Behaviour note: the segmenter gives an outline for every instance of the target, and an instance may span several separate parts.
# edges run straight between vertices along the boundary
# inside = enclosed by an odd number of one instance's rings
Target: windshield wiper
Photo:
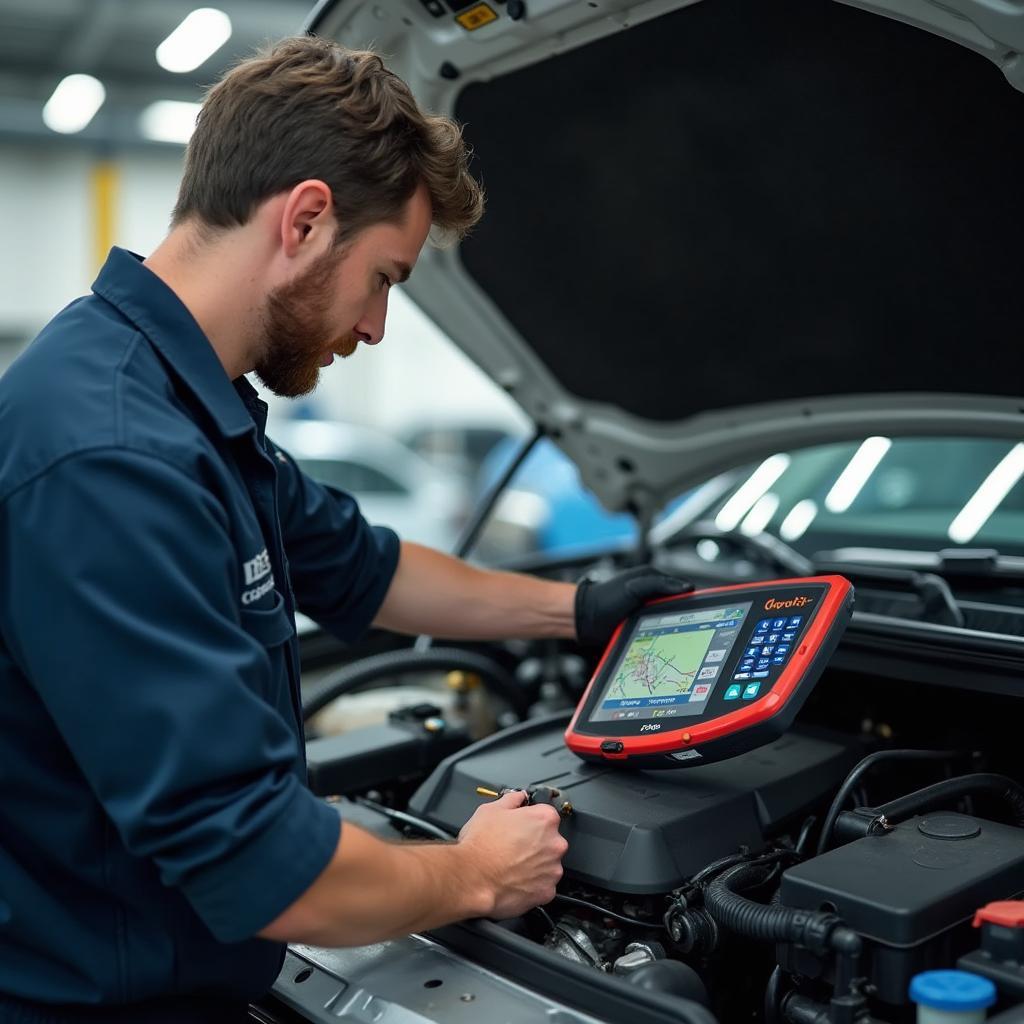
[[[862,567],[869,568],[898,569],[936,574],[949,581],[990,588],[1017,584],[1024,585],[1024,557],[1003,555],[995,548],[975,549],[948,548],[937,551],[908,550],[868,547],[845,547],[840,549],[816,552],[812,557],[816,565],[828,564],[849,570]]]
[[[812,561],[778,538],[766,532],[752,535],[745,534],[737,529],[723,531],[711,520],[705,520],[686,527],[675,533],[672,538],[672,546],[706,539],[734,549],[742,556],[760,565],[769,566],[783,576],[800,577],[815,575],[815,566]]]
[[[912,595],[918,599],[920,609],[914,617],[938,624],[963,628],[966,624],[964,615],[947,581],[939,574],[886,566],[867,565],[845,560],[815,559],[814,565],[817,573],[846,575],[856,584],[864,583],[871,588]]]

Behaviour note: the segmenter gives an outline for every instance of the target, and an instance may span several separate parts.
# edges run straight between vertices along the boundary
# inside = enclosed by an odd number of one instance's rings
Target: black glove
[[[665,597],[694,590],[693,584],[645,565],[626,570],[603,582],[596,582],[585,579],[578,585],[574,606],[577,637],[582,646],[599,646],[607,642],[615,628],[629,615],[648,601],[658,597]]]

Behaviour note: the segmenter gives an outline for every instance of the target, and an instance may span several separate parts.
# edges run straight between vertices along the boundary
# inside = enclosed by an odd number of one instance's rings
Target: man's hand
[[[524,806],[527,796],[525,792],[513,791],[477,809],[460,833],[459,843],[475,875],[474,883],[485,896],[483,916],[501,919],[517,916],[554,898],[556,885],[562,876],[561,860],[568,848],[568,842],[557,832],[561,817],[552,806],[543,804]]]
[[[664,573],[649,566],[637,566],[600,583],[584,579],[578,586],[575,598],[575,615],[577,639],[583,646],[599,646],[607,642],[614,629],[631,613],[654,598],[689,592],[694,589],[692,583]]]
[[[551,901],[562,873],[561,860],[569,845],[558,833],[560,814],[550,805],[521,806],[527,798],[524,792],[510,792],[492,803],[481,806],[463,828],[457,842],[386,842],[348,822],[343,825],[334,857],[313,884],[258,935],[277,942],[298,942],[329,947],[363,945],[473,917],[508,918]]]

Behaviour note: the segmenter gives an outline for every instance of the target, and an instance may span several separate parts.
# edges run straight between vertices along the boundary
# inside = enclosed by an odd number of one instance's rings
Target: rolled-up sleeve
[[[399,537],[390,529],[368,524],[352,496],[336,488],[319,483],[304,473],[287,453],[272,444],[278,463],[279,506],[290,577],[299,610],[347,643],[358,640],[372,623],[387,593],[396,570],[400,552]]]
[[[72,456],[11,495],[0,508],[0,591],[10,627],[4,642],[44,704],[86,780],[131,854],[153,861],[165,885],[179,888],[216,938],[228,943],[252,936],[294,902],[326,867],[337,845],[340,825],[336,812],[305,789],[296,767],[302,762],[297,729],[265,697],[274,681],[269,651],[240,624],[236,579],[239,570],[224,511],[213,494],[177,467],[148,455],[112,448]]]

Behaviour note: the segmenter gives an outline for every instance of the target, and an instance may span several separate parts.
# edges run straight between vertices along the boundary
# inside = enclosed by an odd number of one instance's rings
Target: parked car
[[[416,424],[401,431],[400,439],[410,448],[433,465],[462,476],[471,486],[475,484],[482,467],[496,447],[513,439],[513,433],[505,425],[477,422],[442,421]]]
[[[562,738],[601,653],[551,641],[403,650],[349,664],[306,695],[308,712],[362,688],[445,667],[459,699],[486,693],[514,724],[466,746],[456,701],[445,711],[447,745],[388,763],[364,750],[317,790],[337,797],[340,814],[390,836],[452,838],[477,804],[476,786],[557,791],[569,847],[556,900],[513,921],[472,921],[360,950],[292,947],[261,1020],[553,1021],[646,1024],[909,1022],[918,1001],[939,1019],[980,1020],[994,1000],[999,1022],[1022,1020],[1021,936],[1024,883],[1024,770],[1019,725],[1024,695],[1023,347],[1020,343],[1024,148],[1024,25],[1019,4],[986,0],[705,0],[386,4],[320,0],[310,28],[351,45],[376,44],[423,102],[463,121],[490,198],[486,218],[455,254],[426,251],[407,287],[412,299],[517,402],[604,507],[638,522],[634,542],[558,559],[543,553],[522,568],[570,581],[648,559],[707,588],[826,573],[850,579],[857,591],[850,625],[784,737],[714,765],[689,756],[663,771],[624,770],[614,736],[597,764],[580,761]],[[776,696],[753,681],[731,694],[744,717],[769,720]],[[799,614],[778,619],[779,641],[803,623]],[[722,679],[737,670],[732,653],[722,657]]]
[[[488,562],[501,562],[540,554],[563,555],[594,548],[602,544],[627,544],[637,538],[636,520],[624,513],[614,513],[603,507],[597,497],[583,486],[575,464],[550,441],[544,439],[530,453],[503,494],[480,540],[479,547]],[[494,447],[482,466],[478,481],[478,493],[486,493],[508,468],[522,444],[521,439],[509,438]]]
[[[325,420],[278,421],[268,428],[271,437],[295,458],[304,471],[314,478],[352,494],[356,498],[365,517],[372,523],[392,527],[405,539],[417,541],[444,550],[450,550],[464,522],[467,510],[468,492],[463,482],[453,475],[440,472],[392,437],[367,427]]]

